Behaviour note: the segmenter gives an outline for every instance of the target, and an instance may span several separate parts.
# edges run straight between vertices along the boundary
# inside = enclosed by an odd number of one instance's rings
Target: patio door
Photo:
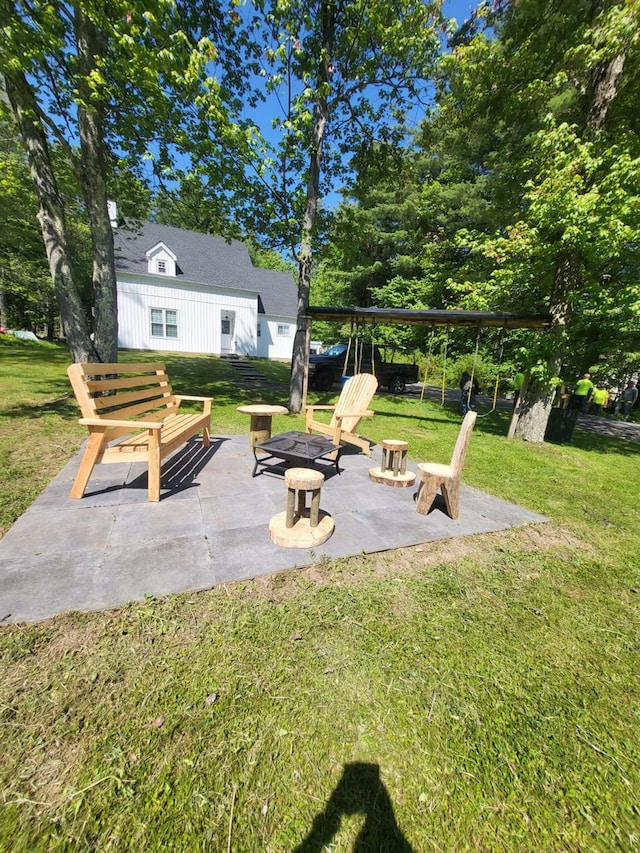
[[[235,351],[235,312],[226,310],[222,310],[221,315],[220,338],[221,354],[233,354]]]

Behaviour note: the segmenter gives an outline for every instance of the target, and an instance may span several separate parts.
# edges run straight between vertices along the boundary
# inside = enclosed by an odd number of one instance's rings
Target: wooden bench
[[[89,428],[89,440],[70,494],[71,499],[82,498],[95,464],[145,461],[148,466],[148,500],[157,502],[160,498],[160,473],[162,460],[192,437],[202,432],[204,448],[209,446],[210,423],[212,398],[180,395],[174,395],[164,364],[127,363],[74,363],[66,369],[83,416],[78,421]],[[203,412],[196,414],[180,414],[178,410],[182,401],[197,401],[203,403]]]

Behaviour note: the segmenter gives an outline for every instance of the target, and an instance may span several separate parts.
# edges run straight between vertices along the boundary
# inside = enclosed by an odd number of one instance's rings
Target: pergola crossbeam
[[[435,309],[394,309],[347,307],[321,307],[313,306],[308,309],[308,316],[313,320],[340,322],[347,321],[414,325],[429,326],[471,327],[488,326],[510,329],[521,328],[543,328],[551,325],[551,316],[547,314],[543,315],[534,315],[504,312],[493,312]]]

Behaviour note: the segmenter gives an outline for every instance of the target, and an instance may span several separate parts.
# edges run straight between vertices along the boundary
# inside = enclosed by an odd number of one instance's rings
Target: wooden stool
[[[415,474],[406,470],[407,460],[408,442],[397,440],[389,439],[382,442],[382,462],[380,467],[370,469],[369,476],[371,481],[397,487],[405,487],[413,485],[415,481]]]
[[[308,468],[290,468],[285,473],[285,482],[287,486],[287,510],[272,517],[269,524],[269,534],[272,542],[283,547],[308,548],[322,544],[332,535],[335,525],[331,516],[320,510],[320,500],[321,488],[325,478],[321,472]],[[311,491],[311,506],[306,508],[306,494]]]

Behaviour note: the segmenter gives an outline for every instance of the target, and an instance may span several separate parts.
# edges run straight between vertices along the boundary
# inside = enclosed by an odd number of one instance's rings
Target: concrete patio
[[[336,520],[333,537],[312,551],[280,547],[271,543],[268,532],[269,519],[286,508],[286,489],[282,475],[268,468],[252,479],[254,460],[246,435],[214,436],[208,450],[197,440],[192,441],[164,463],[160,503],[147,502],[146,470],[138,464],[111,464],[96,467],[83,500],[71,500],[68,496],[81,456],[77,454],[0,540],[0,624],[37,621],[68,610],[90,611],[114,607],[153,596],[198,590],[308,565],[317,561],[374,552],[546,521],[544,517],[469,487],[462,487],[460,517],[454,521],[446,515],[440,496],[427,517],[415,512],[415,487],[395,488],[369,482],[368,469],[380,464],[380,448],[374,448],[372,457],[346,450],[340,460],[341,475],[336,475],[333,463],[327,466],[320,507]]]

